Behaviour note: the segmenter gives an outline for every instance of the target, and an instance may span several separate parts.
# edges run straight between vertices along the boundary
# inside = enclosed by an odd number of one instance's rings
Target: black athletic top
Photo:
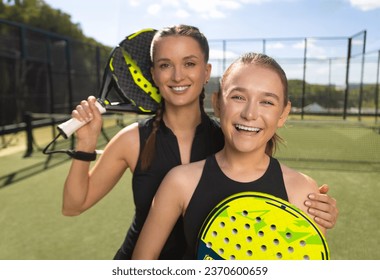
[[[199,182],[190,201],[183,219],[185,235],[187,246],[185,259],[194,259],[196,255],[197,238],[202,225],[210,212],[216,205],[229,196],[240,192],[249,191],[254,191],[266,193],[273,195],[288,201],[288,198],[284,182],[281,168],[279,162],[271,156],[269,165],[263,176],[252,182],[248,182],[244,183],[235,181],[227,177],[220,168],[215,158],[215,154],[206,159],[205,165]]]
[[[139,235],[148,214],[152,200],[161,182],[170,169],[181,164],[179,148],[176,136],[162,121],[156,136],[156,150],[154,158],[150,168],[146,171],[140,171],[141,160],[139,157],[133,176],[132,183],[133,195],[135,206],[135,215],[128,231],[124,242],[114,258],[117,259],[130,259]],[[224,138],[218,122],[210,118],[203,112],[201,122],[196,129],[195,136],[192,145],[190,162],[193,162],[201,160],[218,151],[224,146]],[[182,217],[180,218],[172,232],[161,253],[159,259],[182,259],[184,254],[186,243],[184,237]],[[152,126],[154,119],[153,117],[139,122],[140,146],[140,156],[146,140],[152,130]]]

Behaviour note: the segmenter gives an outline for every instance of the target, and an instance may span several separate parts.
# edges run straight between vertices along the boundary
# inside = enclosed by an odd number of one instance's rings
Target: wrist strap
[[[81,151],[69,150],[68,149],[67,154],[74,159],[80,160],[83,161],[92,161],[96,160],[97,155],[96,151],[95,151],[91,153],[83,152]]]
[[[43,150],[43,154],[52,155],[50,154],[60,153],[64,153],[70,156],[71,158],[84,161],[95,161],[97,156],[97,154],[100,154],[104,151],[100,150],[95,150],[94,152],[90,153],[80,151],[70,150],[72,149],[66,150],[49,151],[50,146],[54,144],[55,146],[55,143],[59,136],[63,134],[59,133]]]

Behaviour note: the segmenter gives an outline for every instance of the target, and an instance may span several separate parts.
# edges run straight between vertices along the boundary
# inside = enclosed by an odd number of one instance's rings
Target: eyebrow
[[[247,89],[243,87],[235,86],[228,90],[228,94],[230,94],[230,93],[235,91],[240,92],[247,92]]]
[[[237,86],[235,87],[234,87],[228,91],[228,95],[229,94],[234,91],[241,92],[247,92],[248,90],[246,88]],[[267,97],[271,97],[279,101],[280,99],[280,98],[277,94],[270,92],[261,92]]]
[[[182,60],[193,59],[200,59],[198,56],[194,55],[188,55],[190,56],[186,56],[182,58]],[[171,59],[167,58],[160,58],[156,60],[156,62],[167,61],[171,61]]]
[[[279,101],[280,99],[280,98],[277,94],[270,92],[264,92],[265,97],[266,96],[271,97]]]

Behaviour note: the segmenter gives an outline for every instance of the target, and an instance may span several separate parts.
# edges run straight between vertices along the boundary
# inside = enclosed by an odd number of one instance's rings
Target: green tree
[[[70,15],[60,10],[53,9],[50,5],[46,4],[43,0],[6,0],[8,1],[1,0],[0,9],[0,18],[15,22],[21,23],[41,29],[76,39],[82,41],[90,43],[97,43],[94,39],[86,37],[83,32],[79,23],[73,23]]]

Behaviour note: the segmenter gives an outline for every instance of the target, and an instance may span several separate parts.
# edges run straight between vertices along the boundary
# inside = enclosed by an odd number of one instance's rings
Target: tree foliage
[[[70,15],[58,9],[54,9],[42,0],[1,0],[0,5],[0,18],[15,22],[26,24],[30,26],[66,36],[82,41],[90,43],[97,43],[94,39],[86,37],[83,32],[79,23],[73,23]]]

